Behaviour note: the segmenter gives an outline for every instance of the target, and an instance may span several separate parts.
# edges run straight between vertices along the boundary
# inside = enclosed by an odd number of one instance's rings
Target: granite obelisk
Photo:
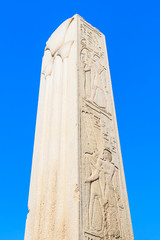
[[[78,14],[61,24],[57,30],[52,34],[46,44],[42,65],[40,88],[35,137],[28,207],[29,211],[26,223],[25,240],[134,240],[133,234],[121,153],[113,97],[105,38],[101,32],[89,24],[82,18]]]

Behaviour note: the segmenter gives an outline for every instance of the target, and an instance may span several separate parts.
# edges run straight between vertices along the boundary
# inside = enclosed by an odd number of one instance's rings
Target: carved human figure
[[[80,55],[81,56],[81,60],[84,65],[84,84],[85,96],[87,99],[90,98],[91,94],[92,83],[91,80],[92,82],[91,75],[91,64],[92,66],[91,59],[91,54],[87,48],[83,48]]]
[[[92,71],[91,70],[92,85],[92,89],[91,94],[90,101],[92,101],[102,108],[106,108],[107,107],[106,92],[106,70],[102,63],[101,64],[101,60],[99,56],[95,55],[93,58]]]
[[[118,207],[117,203],[118,199],[115,186],[113,182],[114,175],[116,174],[116,169],[112,162],[112,154],[108,149],[104,149],[101,155],[97,159],[96,163],[92,160],[96,157],[95,153],[92,158],[88,158],[91,166],[92,171],[91,176],[84,181],[90,183],[90,190],[89,213],[89,226],[91,231],[99,230],[99,231],[103,230],[106,236],[106,239],[120,239],[120,231],[118,211]],[[96,213],[98,219],[100,214],[101,218],[101,227],[97,228],[95,224],[93,224],[95,220],[93,219]],[[101,208],[101,212],[97,211],[98,203]]]
[[[90,183],[90,192],[89,207],[89,211],[88,215],[89,221],[89,230],[92,231],[100,231],[102,230],[103,222],[103,202],[102,193],[99,180],[99,158],[96,163],[95,163],[94,159],[98,157],[96,153],[92,155],[89,155],[86,159],[88,160],[91,173],[90,177],[86,178],[85,181],[86,183]],[[97,211],[97,209],[100,210],[98,216],[95,216],[95,214]],[[97,223],[95,223],[95,217],[98,219]]]
[[[81,60],[84,66],[83,65],[84,75],[84,82],[85,98],[90,101],[105,109],[107,108],[106,85],[106,70],[102,63],[100,62],[102,62],[100,57],[96,55],[93,56],[93,52],[92,54],[87,48],[83,48],[81,51]]]

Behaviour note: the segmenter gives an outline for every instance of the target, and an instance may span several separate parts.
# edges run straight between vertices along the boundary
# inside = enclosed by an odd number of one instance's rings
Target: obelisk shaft
[[[43,59],[36,128],[28,208],[29,212],[27,218],[25,236],[25,240],[95,240],[110,240],[114,239],[129,240],[133,240],[133,235],[125,181],[118,134],[111,82],[105,40],[104,35],[85,21],[80,16],[76,15],[74,17],[67,20],[54,32],[47,42]]]

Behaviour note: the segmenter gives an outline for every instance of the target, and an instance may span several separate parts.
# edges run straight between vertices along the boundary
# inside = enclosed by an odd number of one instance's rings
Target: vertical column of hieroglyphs
[[[81,189],[81,238],[87,240],[112,240],[110,239],[132,240],[133,236],[131,223],[127,196],[122,163],[116,122],[114,108],[108,61],[104,35],[87,23],[81,18],[79,18],[79,57],[80,104],[81,144],[80,148],[81,158],[81,173],[80,177]]]

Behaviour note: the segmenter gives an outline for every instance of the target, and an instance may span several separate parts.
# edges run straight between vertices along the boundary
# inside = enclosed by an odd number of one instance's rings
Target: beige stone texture
[[[25,240],[134,240],[133,234],[126,187],[119,140],[111,82],[105,39],[104,35],[78,15],[76,15],[61,24],[57,30],[52,34],[46,44],[42,65],[40,88],[36,127],[33,158],[30,187],[28,206],[29,212],[27,217],[25,235]]]

